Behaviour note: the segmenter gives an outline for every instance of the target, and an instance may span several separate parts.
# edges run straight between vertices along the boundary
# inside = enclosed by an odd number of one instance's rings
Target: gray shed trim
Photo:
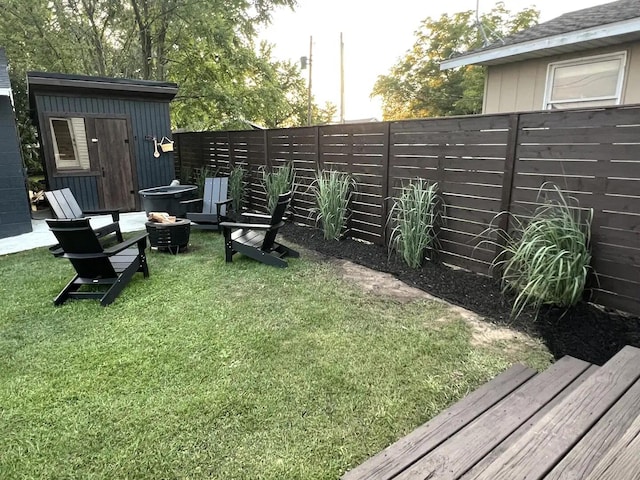
[[[515,34],[491,45],[448,59],[441,63],[441,70],[474,64],[489,65],[513,62],[530,58],[541,57],[584,50],[633,41],[640,40],[640,2],[636,0],[621,0],[568,13]]]
[[[27,72],[30,94],[39,90],[54,91],[58,89],[66,91],[70,89],[77,90],[79,94],[100,93],[112,95],[116,93],[122,96],[134,96],[142,94],[146,97],[159,97],[169,102],[177,94],[178,88],[177,84],[169,82],[163,82],[117,78],[95,77],[80,75],[75,75],[41,72]]]

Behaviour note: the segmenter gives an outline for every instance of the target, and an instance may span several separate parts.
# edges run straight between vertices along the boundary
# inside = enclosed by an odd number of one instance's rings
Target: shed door
[[[125,211],[135,210],[136,202],[129,139],[129,127],[126,119],[103,118],[95,118],[95,137],[92,142],[97,143],[97,147],[103,203],[103,208],[119,208]]]

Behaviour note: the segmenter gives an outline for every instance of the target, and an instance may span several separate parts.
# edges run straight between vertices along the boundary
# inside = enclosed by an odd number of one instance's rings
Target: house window
[[[57,118],[51,117],[50,124],[55,161],[57,170],[90,170],[90,165],[89,156],[84,118],[79,117],[65,118]]]
[[[544,109],[559,109],[598,106],[615,105],[620,103],[626,59],[626,52],[618,52],[618,53],[588,57],[549,64],[547,78]]]

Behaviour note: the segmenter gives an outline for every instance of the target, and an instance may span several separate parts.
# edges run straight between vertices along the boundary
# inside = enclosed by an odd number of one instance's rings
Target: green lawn
[[[0,308],[0,479],[101,478],[333,479],[425,421],[517,360],[542,369],[552,358],[539,343],[529,342],[505,348],[504,344],[472,346],[470,328],[442,304],[420,301],[404,304],[366,294],[339,279],[332,265],[308,258],[292,259],[288,269],[275,269],[241,257],[229,265],[224,263],[222,238],[212,233],[192,232],[192,251],[176,256],[149,252],[150,279],[145,280],[139,273],[112,306],[103,309],[96,301],[77,301],[53,308],[52,299],[73,274],[69,262],[41,249],[0,258],[2,304]]]

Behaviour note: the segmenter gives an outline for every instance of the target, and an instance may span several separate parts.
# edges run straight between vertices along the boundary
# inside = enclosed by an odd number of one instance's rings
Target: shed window
[[[613,105],[620,104],[626,59],[626,51],[612,54],[602,55],[549,64],[544,109],[557,109]]]
[[[60,170],[90,170],[90,165],[84,118],[78,117],[70,118],[50,118],[50,125],[52,137],[56,168]]]

